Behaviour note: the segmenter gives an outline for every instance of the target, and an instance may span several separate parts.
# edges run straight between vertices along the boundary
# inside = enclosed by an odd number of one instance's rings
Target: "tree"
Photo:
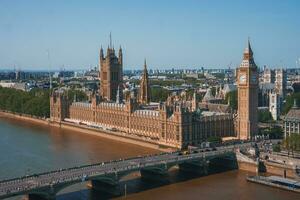
[[[280,152],[281,150],[281,146],[279,144],[275,144],[273,147],[273,151],[276,152]]]
[[[288,136],[284,139],[283,143],[283,147],[288,151],[288,156],[290,152],[290,137]]]
[[[283,109],[283,114],[287,114],[290,109],[291,109],[294,104],[294,100],[295,98],[297,103],[299,106],[300,98],[300,92],[298,92],[286,97],[286,102]]]
[[[186,92],[186,96],[187,98],[192,97],[193,97],[193,95],[195,91],[194,89],[187,89]]]
[[[283,137],[283,131],[282,127],[278,126],[274,126],[267,128],[259,129],[259,135],[263,135],[266,136],[268,135],[270,139],[282,139]]]
[[[0,87],[0,109],[7,111],[32,115],[40,117],[49,117],[50,115],[50,107],[49,90],[37,89],[39,88],[33,89],[29,92],[18,90],[11,88],[4,88]]]
[[[217,136],[212,136],[208,138],[207,137],[207,141],[213,143],[221,143],[222,142],[222,138]]]
[[[258,121],[261,122],[268,122],[273,120],[272,116],[269,110],[259,110],[258,113]]]
[[[296,133],[292,133],[290,136],[290,144],[292,152],[293,155],[294,153],[294,151],[299,151],[300,149],[300,135]]]
[[[151,87],[151,101],[156,102],[162,101],[166,101],[166,100],[168,97],[170,93],[169,91],[163,88],[157,87]]]
[[[165,79],[167,80],[151,80],[151,85],[167,86],[179,86],[183,84],[184,82],[184,80],[171,80]],[[135,81],[134,82],[134,83],[139,84],[139,81],[137,80]]]
[[[269,134],[268,132],[269,136],[269,138],[272,139],[282,139],[283,137],[283,131],[282,127],[278,126],[273,126],[275,127],[271,127],[269,130]]]
[[[289,155],[291,151],[293,156],[294,155],[294,151],[300,151],[300,134],[294,133],[292,133],[284,139],[283,147],[288,151],[288,155]]]
[[[88,99],[88,97],[85,92],[81,91],[82,90],[70,89],[72,90],[68,90],[68,98],[69,100],[73,100],[76,96],[76,101],[87,101]]]
[[[217,79],[222,80],[225,78],[225,74],[223,73],[215,73],[213,74]]]

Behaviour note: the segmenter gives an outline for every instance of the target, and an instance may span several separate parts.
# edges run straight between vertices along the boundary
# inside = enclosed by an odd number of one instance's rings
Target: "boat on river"
[[[257,183],[266,185],[283,189],[295,192],[300,193],[300,180],[291,179],[289,178],[285,178],[278,176],[267,176],[269,177],[263,176],[248,176],[247,179],[247,181]]]

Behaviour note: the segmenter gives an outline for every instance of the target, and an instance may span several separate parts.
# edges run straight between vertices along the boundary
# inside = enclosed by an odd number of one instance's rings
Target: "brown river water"
[[[0,180],[51,170],[117,159],[157,153],[159,151],[151,149],[106,139],[99,137],[56,128],[50,128],[46,126],[0,117]],[[120,185],[122,196],[116,197],[108,196],[98,192],[87,189],[86,183],[82,183],[71,186],[65,189],[58,194],[57,199],[61,200],[86,199],[130,199],[134,200],[145,199],[162,199],[166,200],[181,199],[220,199],[224,200],[241,199],[250,200],[254,199],[275,200],[281,200],[300,199],[299,194],[252,183],[247,182],[245,178],[249,173],[236,170],[200,177],[180,173],[175,169],[170,172],[168,181],[161,183],[147,183],[139,179],[138,174],[134,174],[124,179]],[[22,199],[22,196],[17,196],[9,199]]]

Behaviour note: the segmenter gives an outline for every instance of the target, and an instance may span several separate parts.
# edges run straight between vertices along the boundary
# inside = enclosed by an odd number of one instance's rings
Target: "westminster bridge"
[[[0,199],[21,195],[27,195],[28,199],[55,199],[56,194],[61,190],[71,185],[88,181],[93,189],[107,192],[116,195],[119,191],[119,181],[124,177],[134,172],[139,171],[143,180],[154,180],[158,181],[166,177],[169,169],[174,166],[178,165],[180,170],[195,173],[207,173],[207,170],[215,167],[224,169],[227,168],[237,168],[236,160],[234,150],[235,152],[235,147],[222,147],[211,151],[203,150],[194,151],[190,153],[182,152],[163,153],[151,156],[137,157],[106,162],[69,168],[17,178],[0,181]]]

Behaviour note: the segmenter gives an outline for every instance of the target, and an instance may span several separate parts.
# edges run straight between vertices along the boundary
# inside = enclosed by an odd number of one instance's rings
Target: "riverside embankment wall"
[[[62,128],[62,129],[74,131],[86,134],[97,136],[104,138],[115,140],[121,142],[128,143],[141,146],[143,147],[155,149],[161,151],[168,152],[176,150],[172,148],[167,148],[157,145],[159,144],[152,143],[149,141],[145,141],[142,139],[132,137],[128,136],[125,136],[125,134],[121,132],[104,130],[99,130],[95,128],[92,128],[81,125],[78,125],[66,122],[62,122],[60,123],[56,122],[52,122],[47,119],[37,117],[24,114],[12,113],[10,112],[0,111],[0,117],[3,117],[16,120],[20,120],[31,123],[47,126],[50,128]]]
[[[11,119],[26,121],[28,122],[35,123],[43,125],[49,125],[49,122],[44,118],[40,118],[38,117],[25,114],[11,113],[13,112],[4,111],[0,111],[0,117],[3,117]]]

